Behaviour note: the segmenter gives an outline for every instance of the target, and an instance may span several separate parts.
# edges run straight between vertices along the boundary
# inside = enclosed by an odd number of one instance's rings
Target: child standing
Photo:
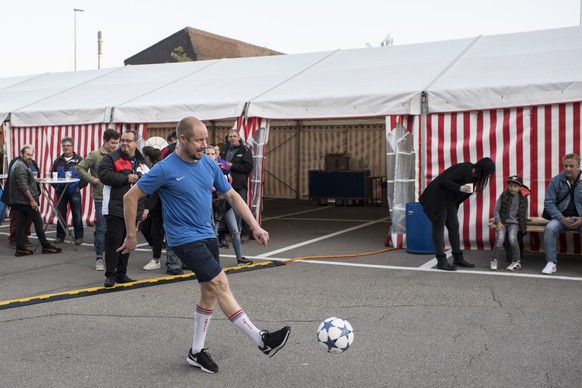
[[[497,258],[498,252],[504,245],[505,237],[507,234],[511,253],[512,261],[506,269],[510,271],[516,271],[521,269],[521,255],[518,238],[518,232],[525,234],[527,227],[528,202],[529,188],[523,184],[522,178],[514,174],[507,179],[508,188],[502,192],[497,201],[494,212],[494,221],[496,228],[496,237],[491,264],[491,270],[497,270],[498,262]]]

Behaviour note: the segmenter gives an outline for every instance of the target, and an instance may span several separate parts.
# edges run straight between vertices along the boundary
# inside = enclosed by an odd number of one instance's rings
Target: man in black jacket
[[[123,196],[137,182],[141,176],[149,171],[144,158],[137,149],[138,135],[136,131],[126,131],[121,135],[120,148],[104,156],[98,168],[98,176],[103,185],[103,196],[102,213],[105,217],[107,230],[106,235],[105,258],[106,266],[104,287],[113,287],[116,282],[121,283],[134,282],[126,275],[129,253],[123,254],[116,251],[122,244],[126,235],[126,230],[124,221]],[[145,205],[145,198],[139,202],[136,222],[140,219]]]
[[[228,142],[225,146],[220,156],[227,161],[230,168],[230,172],[233,180],[232,185],[233,189],[241,196],[246,203],[248,203],[248,179],[253,169],[253,157],[251,152],[241,140],[238,130],[232,128],[227,135]],[[239,229],[241,232],[241,242],[246,243],[249,238],[249,228],[245,221],[244,224],[238,214],[237,221]]]

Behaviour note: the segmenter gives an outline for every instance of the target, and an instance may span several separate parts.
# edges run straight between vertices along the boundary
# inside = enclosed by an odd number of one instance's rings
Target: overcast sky
[[[76,13],[77,70],[97,69],[97,32],[102,30],[103,38],[101,68],[120,67],[125,59],[186,27],[192,27],[289,54],[378,46],[389,33],[396,45],[575,26],[580,24],[580,0],[292,0],[288,1],[268,0],[223,1],[217,0],[143,0],[139,1],[117,0],[20,0],[2,1],[2,17],[0,21],[0,78],[49,72],[74,71],[74,22]],[[85,10],[75,13],[74,8]]]

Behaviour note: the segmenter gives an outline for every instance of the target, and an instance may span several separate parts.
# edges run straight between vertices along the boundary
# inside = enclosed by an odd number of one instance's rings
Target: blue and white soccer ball
[[[330,353],[341,353],[349,349],[354,339],[354,331],[350,323],[346,320],[336,317],[330,317],[323,321],[319,326],[317,330],[318,345]]]

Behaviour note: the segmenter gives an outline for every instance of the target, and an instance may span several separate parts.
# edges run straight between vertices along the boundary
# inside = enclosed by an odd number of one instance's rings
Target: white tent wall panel
[[[394,115],[386,117],[386,154],[385,158],[386,166],[386,191],[391,223],[385,243],[386,246],[402,248],[406,246],[406,203],[414,201],[415,196],[418,154],[415,148],[415,138],[418,138],[420,123],[419,116],[407,115]]]
[[[35,150],[34,158],[39,166],[41,175],[49,172],[55,159],[62,154],[61,139],[65,137],[71,137],[75,140],[74,151],[84,158],[91,151],[101,146],[103,132],[108,128],[112,127],[109,123],[66,126],[24,127],[11,127],[9,160],[18,154],[20,149],[26,144],[31,144]],[[92,194],[92,189],[89,184],[82,192],[82,204],[83,220],[86,225],[94,225],[95,221],[94,206]],[[115,129],[121,132],[131,129],[137,131],[141,138],[147,137],[147,124],[116,124]],[[40,211],[44,222],[56,224],[56,220],[49,208],[46,199],[41,196],[40,203]],[[51,196],[55,198],[55,190],[50,186],[49,191]],[[67,214],[68,223],[72,223],[72,217],[69,210]]]
[[[420,160],[421,170],[418,177],[418,196],[427,184],[445,169],[454,164],[467,161],[475,162],[484,157],[491,157],[496,165],[496,172],[483,195],[474,195],[459,208],[462,246],[466,249],[491,249],[494,239],[494,232],[487,227],[488,218],[492,217],[496,199],[506,187],[505,179],[510,175],[516,174],[522,177],[531,190],[529,216],[538,216],[542,213],[546,187],[552,177],[562,171],[561,159],[564,154],[574,152],[580,154],[582,147],[580,117],[581,103],[564,104],[453,113],[432,114],[427,117],[425,132],[426,146]],[[580,235],[566,234],[560,237],[560,251],[564,253],[581,253]],[[541,249],[541,235],[530,233],[530,249],[537,251]]]

